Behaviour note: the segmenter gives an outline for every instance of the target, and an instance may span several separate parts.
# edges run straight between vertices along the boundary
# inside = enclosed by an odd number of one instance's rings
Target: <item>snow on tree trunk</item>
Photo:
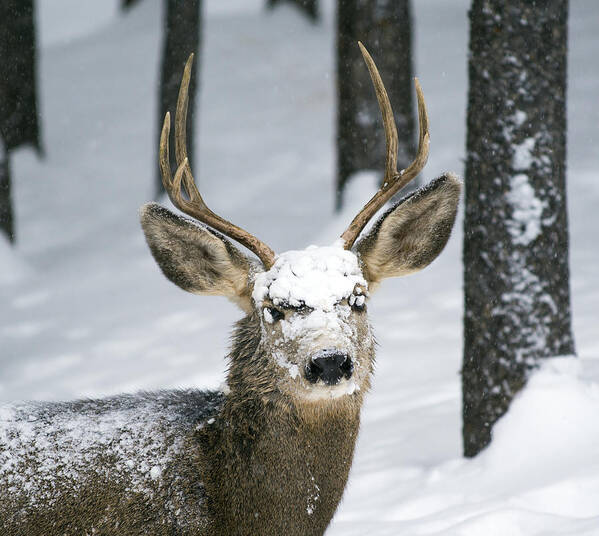
[[[565,179],[566,137],[566,104],[567,0],[548,0],[535,4],[527,1],[473,0],[470,16],[471,25],[469,71],[470,82],[467,125],[466,198],[464,252],[464,279],[465,295],[463,383],[463,436],[465,456],[474,456],[490,442],[492,426],[507,410],[513,397],[525,384],[529,373],[545,358],[575,353],[571,329]]]
[[[296,5],[311,21],[315,22],[319,19],[319,15],[318,4],[317,0],[283,0],[288,3]],[[267,8],[272,9],[281,4],[282,0],[267,0]]]
[[[195,53],[194,63],[191,75],[189,94],[189,112],[187,116],[187,150],[190,162],[193,170],[195,141],[194,132],[195,100],[200,58],[199,54],[201,33],[201,0],[164,0],[163,24],[164,35],[161,68],[158,126],[156,148],[159,140],[165,114],[169,110],[173,121],[179,89],[184,67],[190,53]],[[156,191],[158,196],[163,193],[162,179],[156,164]],[[174,144],[171,138],[170,149],[170,158],[173,174],[176,169],[174,150]]]
[[[380,170],[382,179],[386,152],[384,130],[376,97],[372,84],[357,43],[362,41],[375,61],[387,90],[393,109],[399,137],[398,158],[399,169],[407,167],[414,153],[414,126],[412,64],[412,26],[409,0],[339,0],[337,18],[337,85],[338,99],[337,122],[337,154],[336,209],[341,209],[344,186],[354,173],[363,170]]]

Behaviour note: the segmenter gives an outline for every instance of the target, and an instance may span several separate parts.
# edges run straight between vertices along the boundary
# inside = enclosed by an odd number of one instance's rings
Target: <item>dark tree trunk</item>
[[[159,140],[164,117],[167,111],[171,111],[171,118],[174,119],[179,88],[184,67],[190,53],[195,53],[194,64],[191,75],[189,91],[189,112],[187,116],[187,149],[190,163],[193,170],[195,141],[194,130],[195,102],[198,74],[200,70],[201,0],[164,0],[164,36],[161,69],[158,130],[156,148]],[[158,197],[164,192],[160,175],[156,164],[157,174],[156,192]],[[170,149],[170,159],[174,174],[175,168],[174,145],[171,138]]]
[[[9,154],[2,146],[2,142],[0,140],[0,232],[4,233],[11,242],[14,242],[14,228],[12,207]]]
[[[490,442],[492,426],[507,410],[515,394],[525,385],[529,373],[547,357],[574,354],[574,344],[571,330],[565,178],[566,144],[566,68],[568,0],[545,0],[536,4],[525,0],[473,0],[470,16],[471,26],[470,47],[464,255],[464,281],[465,295],[463,385],[463,435],[465,456],[474,456]]]
[[[0,5],[0,227],[0,232],[4,232],[12,243],[15,239],[10,176],[10,151],[23,145],[31,145],[39,152],[41,151],[37,105],[36,46],[34,17],[35,13],[33,0],[1,0]]]
[[[362,41],[375,61],[387,90],[393,108],[399,136],[398,169],[406,168],[413,156],[415,148],[412,67],[412,26],[409,0],[339,0],[337,18],[337,86],[338,90],[336,208],[341,209],[344,188],[353,173],[363,170],[380,170],[382,180],[386,152],[384,131],[376,97],[368,72],[356,42]]]
[[[316,0],[267,0],[267,8],[272,9],[284,2],[292,4],[298,7],[312,22],[316,22],[319,18],[318,1]]]
[[[1,0],[0,6],[0,134],[8,151],[22,145],[31,145],[40,151],[37,105],[36,53],[33,0]]]

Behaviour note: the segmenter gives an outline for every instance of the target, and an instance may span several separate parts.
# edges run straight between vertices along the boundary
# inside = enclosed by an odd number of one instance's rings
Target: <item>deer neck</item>
[[[201,431],[202,450],[206,457],[205,464],[210,474],[206,484],[216,520],[215,534],[307,535],[323,534],[339,503],[348,478],[358,432],[361,401],[339,399],[326,404],[298,404],[282,397],[276,390],[259,383],[244,366],[245,373],[236,370],[235,363],[251,362],[260,364],[268,356],[260,355],[259,343],[246,340],[244,335],[252,319],[246,319],[238,324],[233,351],[238,351],[229,373],[229,393],[219,419]]]

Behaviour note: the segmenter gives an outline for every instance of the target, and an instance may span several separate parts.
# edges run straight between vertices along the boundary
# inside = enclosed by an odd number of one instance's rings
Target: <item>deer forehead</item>
[[[320,311],[332,311],[336,304],[349,297],[355,292],[367,294],[367,283],[361,271],[357,256],[353,252],[346,250],[340,245],[323,247],[310,246],[304,250],[288,251],[278,255],[273,266],[267,271],[256,274],[252,296],[256,305],[259,309],[265,300],[269,300],[275,305],[287,305],[293,307],[305,306]]]

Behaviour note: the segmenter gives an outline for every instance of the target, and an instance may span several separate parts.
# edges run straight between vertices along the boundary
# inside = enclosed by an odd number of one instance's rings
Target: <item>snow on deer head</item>
[[[372,368],[373,341],[366,313],[366,300],[368,296],[368,285],[362,274],[356,255],[340,246],[320,247],[313,246],[301,251],[289,251],[278,256],[272,268],[256,275],[252,294],[253,302],[260,314],[262,342],[275,362],[288,371],[288,379],[279,382],[280,387],[287,392],[309,400],[338,397],[364,387]]]
[[[166,115],[160,143],[160,162],[164,186],[175,206],[198,221],[178,216],[154,203],[141,208],[141,222],[152,254],[166,277],[185,290],[198,294],[224,295],[235,301],[248,315],[252,332],[246,344],[256,349],[251,357],[232,354],[232,369],[245,371],[264,390],[307,403],[360,396],[368,387],[374,359],[374,341],[366,311],[369,295],[383,278],[410,274],[423,268],[435,259],[447,242],[455,219],[461,184],[455,175],[447,173],[392,206],[360,241],[355,242],[367,223],[388,200],[419,173],[427,161],[429,145],[428,123],[422,90],[416,80],[420,129],[418,155],[407,169],[398,171],[396,165],[397,133],[389,100],[373,60],[360,44],[374,84],[382,114],[387,143],[386,169],[382,187],[358,214],[336,244],[329,247],[312,247],[299,251],[290,251],[277,255],[262,241],[212,212],[205,204],[195,184],[186,155],[185,134],[188,88],[192,58],[188,60],[181,85],[175,128],[175,150],[178,167],[173,179],[169,161],[170,115]],[[255,253],[261,262],[242,254],[223,234],[233,239]]]

